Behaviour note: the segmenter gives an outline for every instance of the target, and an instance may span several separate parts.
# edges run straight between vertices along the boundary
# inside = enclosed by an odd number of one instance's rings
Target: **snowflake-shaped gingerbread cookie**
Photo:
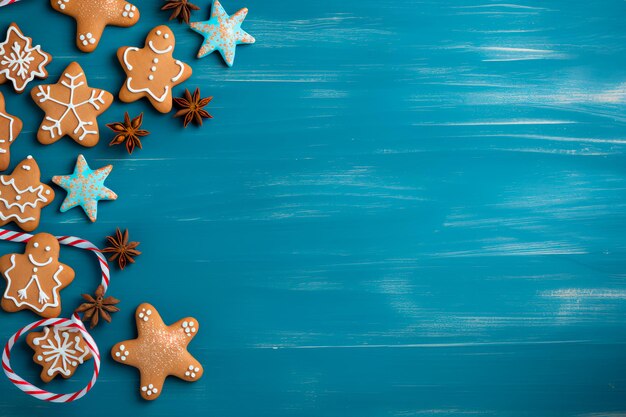
[[[26,341],[29,346],[34,350],[33,360],[43,367],[40,375],[43,382],[49,382],[58,375],[67,378],[71,377],[79,365],[90,359],[92,354],[81,333],[76,329],[61,327],[45,327],[43,332],[35,332],[28,334]]]
[[[45,68],[51,61],[51,55],[41,50],[39,45],[33,46],[31,38],[24,36],[17,24],[12,23],[7,31],[6,40],[0,44],[0,85],[10,80],[16,92],[21,93],[23,92],[27,84],[35,78],[47,78],[48,73]]]
[[[110,93],[104,90],[89,87],[83,70],[78,63],[72,62],[63,72],[57,84],[41,85],[31,90],[31,96],[35,102],[45,113],[45,117],[37,134],[37,138],[41,144],[50,144],[55,142],[65,135],[69,136],[78,143],[86,147],[94,147],[99,141],[99,131],[97,121],[97,116],[104,112],[112,103],[113,97]]]

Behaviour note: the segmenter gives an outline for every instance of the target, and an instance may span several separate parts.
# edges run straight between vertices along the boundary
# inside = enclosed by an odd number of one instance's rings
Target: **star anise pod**
[[[173,117],[179,117],[184,116],[184,128],[192,121],[201,127],[203,118],[211,119],[212,117],[204,108],[211,101],[213,97],[200,98],[200,89],[197,87],[192,96],[188,89],[185,89],[184,97],[174,98],[174,102],[179,109]]]
[[[140,129],[143,119],[143,113],[136,117],[131,121],[128,112],[125,111],[124,122],[118,122],[106,124],[106,125],[117,134],[109,144],[109,146],[116,145],[126,142],[126,148],[129,154],[132,154],[136,146],[142,148],[140,137],[148,136],[149,131]]]
[[[166,0],[166,4],[160,10],[173,10],[169,20],[177,19],[180,23],[184,22],[187,24],[189,24],[190,15],[192,10],[200,10],[199,7],[191,3],[187,0]]]
[[[133,263],[135,262],[134,258],[142,253],[136,249],[141,242],[129,242],[127,228],[122,235],[122,233],[118,227],[114,236],[109,236],[106,238],[109,246],[105,247],[101,252],[113,254],[108,258],[111,262],[117,260],[119,268],[123,270],[127,265],[129,263]]]
[[[99,318],[101,317],[106,321],[110,323],[112,318],[110,314],[119,311],[119,307],[114,306],[120,302],[119,300],[111,296],[104,298],[104,287],[99,285],[93,296],[88,294],[82,294],[82,297],[87,301],[81,304],[74,312],[80,313],[80,312],[84,313],[82,319],[84,321],[91,320],[90,328],[94,328],[99,322]]]

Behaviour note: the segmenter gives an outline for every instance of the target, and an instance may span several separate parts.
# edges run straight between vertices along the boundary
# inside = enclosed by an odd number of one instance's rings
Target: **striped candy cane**
[[[61,318],[43,319],[32,323],[22,328],[12,335],[4,347],[2,358],[2,364],[4,372],[12,383],[21,390],[29,395],[41,400],[60,403],[71,402],[82,397],[93,388],[98,377],[100,369],[100,353],[94,340],[86,329],[79,315],[75,313],[69,319]],[[57,394],[42,389],[25,380],[13,371],[10,363],[11,351],[16,341],[24,334],[41,326],[59,326],[77,329],[82,335],[93,355],[94,363],[94,371],[91,379],[85,387],[78,391],[66,394]],[[102,273],[101,284],[106,292],[110,279],[110,272],[106,258],[95,245],[88,241],[74,236],[55,236],[60,244],[75,247],[93,252],[98,258]],[[0,229],[0,240],[19,242],[26,242],[32,238],[31,234]]]
[[[8,5],[16,2],[20,0],[1,0],[0,3],[0,7]]]

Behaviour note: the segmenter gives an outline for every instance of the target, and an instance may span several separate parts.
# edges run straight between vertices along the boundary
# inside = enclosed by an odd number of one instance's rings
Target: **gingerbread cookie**
[[[175,45],[174,33],[166,26],[158,26],[150,31],[147,37],[143,48],[131,47],[122,47],[118,49],[117,56],[127,76],[126,80],[119,94],[120,101],[129,103],[147,97],[150,102],[159,112],[166,113],[172,109],[172,88],[188,79],[192,73],[191,67],[172,56]]]
[[[50,0],[52,7],[59,12],[72,17],[76,20],[77,27],[76,40],[76,44],[79,49],[84,52],[91,52],[95,50],[107,25],[123,27],[129,27],[135,25],[139,19],[140,13],[136,6],[123,0]]]
[[[111,353],[114,360],[120,363],[132,366],[138,369],[140,373],[140,395],[147,400],[154,400],[161,394],[164,382],[167,376],[175,376],[186,381],[193,382],[198,380],[203,374],[203,369],[201,365],[187,350],[187,346],[197,333],[199,325],[196,319],[190,317],[184,318],[169,326],[165,325],[156,309],[148,303],[142,303],[137,309],[135,314],[138,337],[132,340],[128,340],[117,344],[112,348]]]
[[[113,200],[117,199],[117,195],[103,184],[112,169],[112,165],[108,165],[99,169],[93,170],[89,167],[83,155],[79,155],[77,161],[73,175],[59,176],[53,176],[52,181],[63,188],[67,191],[67,195],[59,211],[64,212],[76,206],[80,205],[88,216],[91,221],[95,222],[97,218],[97,203],[101,200]]]
[[[4,170],[7,169],[10,163],[10,147],[21,131],[23,126],[22,121],[18,118],[6,112],[4,96],[0,93],[0,170]]]
[[[197,55],[198,59],[207,56],[217,49],[228,66],[232,67],[234,63],[236,48],[238,44],[254,44],[256,39],[240,28],[248,12],[248,8],[242,8],[233,15],[229,16],[222,6],[219,0],[215,0],[213,4],[210,19],[206,21],[194,22],[190,24],[191,29],[205,37],[204,41]]]
[[[99,141],[99,131],[96,117],[106,111],[113,101],[113,97],[108,91],[92,88],[87,85],[87,80],[82,68],[78,63],[72,62],[63,72],[62,76],[56,84],[41,85],[31,90],[31,96],[35,102],[45,113],[45,117],[36,136],[39,142],[47,145],[55,142],[67,134],[78,143],[86,147],[94,147]]]
[[[48,73],[45,68],[52,60],[51,55],[43,51],[39,45],[32,46],[32,39],[28,37],[24,36],[17,24],[12,23],[9,27],[5,41],[0,44],[0,84],[5,83],[8,79],[12,83],[14,90],[19,93],[23,92],[27,84],[35,78],[47,78]]]
[[[29,155],[26,160],[21,161],[10,175],[0,175],[0,227],[12,221],[16,223],[22,229],[29,232],[34,230],[38,227],[41,213],[41,209],[49,204],[53,201],[55,195],[53,190],[47,185],[40,182],[40,170],[35,160]]]
[[[1,301],[0,305],[6,312],[13,312],[28,309],[45,318],[58,317],[61,312],[61,301],[59,292],[74,280],[74,272],[72,268],[58,261],[60,247],[56,237],[47,233],[40,233],[33,236],[27,243],[24,254],[6,254],[0,258],[0,271],[7,282],[7,286]]]
[[[85,342],[83,336],[77,329],[64,327],[54,326],[56,327],[44,327],[43,332],[33,332],[28,334],[26,340],[27,344],[34,350],[33,360],[42,366],[40,377],[46,383],[52,381],[58,374],[66,379],[71,377],[79,365],[90,359],[92,355],[91,351]]]

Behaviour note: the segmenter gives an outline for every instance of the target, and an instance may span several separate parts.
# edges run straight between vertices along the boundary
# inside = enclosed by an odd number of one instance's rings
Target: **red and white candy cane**
[[[16,2],[20,0],[1,0],[0,3],[0,7],[8,5]]]
[[[12,335],[4,347],[2,358],[3,370],[11,382],[22,391],[40,400],[61,403],[74,401],[84,396],[94,386],[100,372],[100,353],[94,340],[86,329],[79,315],[74,313],[71,318],[63,318],[43,319],[32,323],[22,328]],[[77,329],[82,335],[87,345],[92,352],[94,361],[94,371],[91,379],[85,387],[78,391],[66,394],[57,394],[42,389],[25,380],[14,372],[10,363],[11,351],[16,341],[24,334],[40,326],[59,326]],[[93,252],[98,258],[102,274],[101,284],[106,292],[110,279],[110,272],[106,258],[96,246],[90,242],[74,236],[55,236],[60,244],[75,247]],[[0,229],[0,240],[19,242],[26,242],[34,236],[30,234]]]

